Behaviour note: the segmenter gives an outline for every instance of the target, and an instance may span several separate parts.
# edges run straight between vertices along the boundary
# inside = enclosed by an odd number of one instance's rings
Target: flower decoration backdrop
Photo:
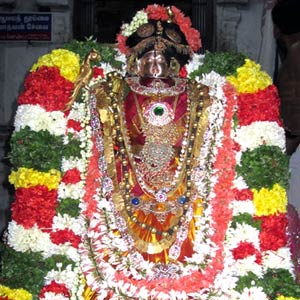
[[[148,280],[142,272],[148,272],[149,265],[140,265],[131,257],[124,258],[124,262],[110,264],[101,262],[103,269],[117,265],[122,269],[126,263],[131,264],[127,277],[123,277],[115,270],[111,270],[119,276],[119,281],[109,282],[101,277],[88,257],[89,250],[82,241],[93,243],[92,233],[106,237],[105,229],[96,226],[97,216],[109,216],[109,208],[101,198],[94,198],[98,183],[92,179],[100,176],[96,169],[95,146],[91,124],[91,113],[84,89],[69,111],[63,110],[69,101],[79,69],[80,62],[86,49],[96,48],[101,52],[102,61],[94,67],[94,77],[91,83],[106,79],[107,74],[114,70],[123,73],[124,57],[113,49],[101,46],[90,40],[85,43],[74,42],[41,57],[32,68],[24,83],[24,91],[19,96],[15,122],[15,130],[11,139],[11,160],[13,167],[9,180],[16,188],[15,198],[12,208],[12,219],[8,227],[5,245],[2,245],[2,278],[0,282],[0,299],[16,300],[45,299],[90,299],[90,290],[86,288],[86,283],[99,291],[97,299],[152,299],[166,299],[266,299],[291,300],[300,298],[300,288],[295,282],[295,275],[300,271],[293,266],[286,230],[288,223],[286,215],[287,209],[286,189],[288,180],[288,162],[284,152],[284,132],[279,117],[279,100],[277,91],[268,75],[254,62],[239,54],[220,53],[195,56],[182,74],[208,85],[216,110],[223,114],[224,123],[218,124],[220,136],[211,155],[214,159],[208,183],[215,195],[207,205],[212,209],[200,221],[213,226],[206,236],[211,243],[199,236],[198,245],[196,240],[195,247],[198,256],[186,261],[186,266],[182,267],[183,276],[176,280],[164,279],[165,289],[154,286],[155,281]],[[111,260],[119,258],[114,251],[119,241],[117,236],[106,235],[112,251]],[[206,277],[201,275],[201,267],[197,266],[197,258],[205,263]],[[94,224],[86,224],[86,218],[94,219]],[[212,255],[211,260],[202,260],[207,255]],[[132,25],[128,25],[123,31],[130,30]],[[218,178],[218,185],[213,179]]]

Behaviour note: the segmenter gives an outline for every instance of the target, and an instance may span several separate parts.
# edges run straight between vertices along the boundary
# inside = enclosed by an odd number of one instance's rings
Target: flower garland
[[[127,38],[133,34],[141,25],[148,23],[148,20],[156,20],[167,21],[169,18],[168,12],[166,7],[156,4],[148,5],[145,10],[138,11],[132,20],[130,24],[126,23],[122,25],[121,32],[117,36],[118,47],[121,52],[122,53],[126,54],[128,50],[126,43]],[[170,9],[173,15],[174,15],[172,21],[179,26],[181,31],[185,36],[187,42],[191,49],[195,52],[201,47],[201,41],[199,31],[191,27],[192,23],[189,17],[184,16],[182,12],[177,8],[175,6],[171,6]]]
[[[105,296],[109,292],[108,288],[116,292],[120,290],[129,297],[134,297],[133,291],[139,294],[142,289],[142,293],[151,297],[165,297],[167,300],[170,295],[163,286],[168,286],[172,293],[176,294],[180,292],[182,298],[177,299],[183,299],[195,293],[200,294],[213,283],[216,273],[222,268],[222,264],[216,263],[221,260],[221,247],[225,234],[225,230],[220,225],[230,221],[230,214],[226,215],[224,210],[226,206],[222,207],[223,214],[217,211],[218,204],[207,209],[203,216],[197,219],[196,227],[200,227],[202,231],[196,230],[195,235],[199,237],[195,242],[194,247],[194,254],[191,258],[187,259],[188,265],[179,264],[176,277],[171,280],[161,279],[159,281],[150,278],[154,275],[153,264],[144,260],[139,253],[132,253],[125,257],[121,257],[118,253],[129,250],[130,246],[123,243],[121,239],[118,240],[114,234],[110,234],[118,228],[114,215],[114,209],[107,201],[104,195],[101,197],[97,197],[98,205],[94,211],[90,222],[90,226],[88,232],[90,246],[82,248],[83,269],[89,279],[87,283],[98,293]],[[214,136],[206,136],[205,140],[206,144],[202,151],[206,152],[205,157],[208,156],[209,150],[221,144],[221,140],[224,134],[219,131],[223,128],[223,118],[226,118],[228,142],[230,133],[230,115],[224,115],[224,108],[226,104],[231,111],[234,103],[226,103],[226,99],[232,99],[224,97],[215,100],[211,108],[210,121],[211,132],[216,132]],[[224,197],[224,201],[230,197],[222,195],[220,191],[216,190],[208,198],[216,202],[220,197]],[[114,273],[110,264],[106,262],[103,255],[107,256],[107,251],[109,251],[110,260],[114,261],[116,273]],[[224,161],[223,157],[212,155],[211,160],[221,165]],[[222,82],[222,79],[215,80],[217,76],[212,80],[209,76],[202,81],[207,83]],[[224,181],[223,186],[227,185],[230,190],[230,173],[226,171],[226,182]],[[212,269],[208,268],[202,274],[197,271],[205,265],[214,266]],[[206,235],[201,237],[204,226],[212,235],[212,239]],[[225,174],[222,173],[213,175],[220,180]],[[129,265],[131,270],[137,270],[139,274],[131,273],[128,269]],[[234,165],[234,159],[230,160],[226,159],[226,164],[230,163]],[[101,274],[102,278],[101,282],[94,274]],[[182,290],[182,279],[186,282],[185,288]],[[224,142],[223,147],[229,151],[230,142],[226,147]],[[105,246],[108,248],[104,253],[100,250]],[[213,162],[205,162],[208,171],[209,165]],[[103,233],[100,229],[107,227]],[[207,176],[212,175],[211,172],[207,172]],[[95,192],[104,194],[97,189]],[[222,85],[216,89],[222,90]],[[218,153],[218,149],[211,152]],[[103,208],[107,212],[103,215]],[[95,256],[94,261],[89,258]],[[214,185],[209,188],[214,190]],[[87,250],[91,247],[94,251]],[[134,278],[130,281],[129,276]],[[211,257],[207,262],[207,257]],[[108,281],[111,285],[107,286]],[[222,215],[222,221],[219,217]]]
[[[259,65],[246,59],[245,65],[238,68],[236,77],[229,76],[228,78],[236,87],[240,93],[238,103],[237,118],[239,122],[234,134],[234,139],[239,145],[237,175],[242,177],[237,177],[237,201],[243,201],[247,199],[249,209],[245,211],[239,211],[233,214],[239,215],[246,213],[255,220],[259,220],[261,224],[258,228],[250,226],[245,223],[239,223],[230,232],[228,243],[246,242],[250,243],[252,254],[245,248],[238,247],[232,250],[235,255],[238,248],[240,260],[243,264],[238,267],[240,276],[238,287],[251,272],[261,278],[267,270],[282,268],[293,274],[293,267],[290,260],[290,254],[288,249],[286,232],[287,220],[285,215],[287,202],[285,190],[286,181],[281,179],[287,177],[287,160],[283,154],[284,150],[284,133],[279,120],[279,113],[278,109],[279,99],[276,89],[267,75],[261,72]],[[274,152],[278,153],[278,163],[284,166],[278,174],[268,174],[268,180],[251,180],[256,176],[263,178],[266,171],[273,167],[268,164],[255,164],[256,159],[254,155],[257,153],[262,160],[262,153],[267,160]],[[248,296],[257,299],[269,299],[264,289],[248,286],[241,290],[241,299],[247,291]],[[258,129],[272,127],[275,134],[271,137],[267,132]],[[246,166],[248,160],[253,161],[253,166]],[[247,141],[241,134],[249,133]],[[245,171],[248,167],[256,172]],[[242,259],[243,255],[252,259]],[[268,100],[275,105],[267,104]],[[264,187],[261,182],[266,183]],[[278,184],[279,180],[283,185]],[[251,188],[251,192],[247,189]],[[242,195],[239,191],[243,191]]]
[[[68,73],[68,66],[76,65],[79,73],[79,63],[73,64],[74,53],[60,50],[41,58],[25,82],[25,91],[20,97],[15,121],[16,129],[12,142],[14,146],[12,156],[16,164],[9,178],[16,188],[16,200],[12,207],[12,220],[8,226],[7,244],[18,253],[42,253],[44,260],[59,254],[73,262],[62,265],[58,261],[44,272],[41,291],[31,291],[41,299],[84,299],[84,277],[90,287],[97,292],[97,299],[125,297],[132,299],[221,299],[296,299],[300,297],[300,292],[296,290],[284,298],[275,278],[282,278],[283,287],[293,283],[293,267],[287,243],[286,198],[284,176],[285,169],[283,140],[284,134],[279,120],[278,95],[268,76],[254,62],[247,60],[237,70],[237,75],[221,76],[212,70],[196,80],[210,87],[210,96],[214,100],[209,116],[209,126],[198,164],[206,168],[194,168],[193,178],[199,193],[205,193],[206,208],[198,219],[193,257],[186,259],[186,265],[180,264],[172,279],[165,278],[158,281],[150,278],[155,274],[155,265],[144,260],[138,252],[123,256],[118,253],[129,250],[130,244],[112,233],[119,228],[114,209],[106,199],[112,189],[109,179],[104,177],[105,164],[98,155],[97,144],[102,142],[92,136],[96,121],[90,113],[87,90],[66,114],[62,111],[72,90],[73,75],[66,78],[61,74],[74,74],[74,68]],[[278,155],[274,159],[282,168],[269,179],[267,186],[261,186],[259,182],[251,180],[256,176],[247,169],[248,157],[269,157],[275,148]],[[43,157],[41,153],[32,148],[32,141],[36,141],[35,147],[47,141],[50,150],[53,142],[56,155],[48,158],[58,163],[47,163],[46,158],[35,164],[36,157]],[[107,62],[95,67],[95,78],[91,81],[91,85],[106,78],[113,69]],[[196,55],[186,68],[188,76],[204,61],[205,57]],[[163,18],[163,11],[159,12],[157,5],[146,8],[148,18]],[[109,261],[101,259],[104,254],[101,249],[109,252]],[[264,166],[260,164],[255,170],[262,174]],[[233,84],[238,92],[238,96],[227,80]],[[3,297],[15,299],[6,292]],[[89,220],[88,228],[85,227],[85,218]],[[45,88],[45,97],[39,91]],[[80,243],[83,236],[86,244]],[[46,90],[46,81],[50,88]]]
[[[49,71],[49,67],[56,67],[59,69],[61,76],[70,81],[74,83],[78,76],[80,66],[80,62],[76,54],[65,49],[54,49],[51,53],[41,56],[38,60],[32,67],[30,71],[32,72],[46,66]]]
[[[147,274],[151,279],[153,265],[144,261],[138,254],[121,257],[116,254],[127,249],[128,245],[122,243],[121,239],[109,234],[118,228],[114,221],[113,210],[102,193],[94,186],[94,192],[103,195],[96,198],[98,203],[98,209],[95,201],[88,211],[88,216],[92,217],[91,211],[95,212],[92,218],[88,233],[89,247],[93,249],[110,249],[109,256],[116,266],[121,265],[115,269],[124,271],[115,275],[111,265],[105,261],[101,250],[98,254],[88,251],[86,246],[82,249],[83,267],[90,286],[96,291],[99,299],[105,298],[109,292],[105,290],[110,282],[109,289],[131,298],[138,293],[140,298],[154,297],[158,299],[170,299],[174,296],[178,299],[186,299],[189,288],[189,279],[194,278],[197,282],[190,281],[193,287],[205,282],[193,272],[181,270],[183,275],[190,273],[188,277],[183,277],[186,283],[182,291],[182,284],[180,288],[173,279],[164,283],[149,282],[142,279]],[[253,272],[261,277],[268,268],[277,268],[276,259],[284,254],[285,262],[281,261],[282,268],[286,268],[292,274],[292,267],[286,244],[286,235],[279,243],[279,239],[275,240],[277,253],[268,252],[269,248],[264,247],[264,234],[250,225],[247,226],[242,222],[237,225],[236,229],[227,232],[227,238],[232,241],[239,237],[234,246],[228,243],[228,249],[223,250],[228,253],[227,262],[233,262],[226,266],[223,271],[216,277],[215,286],[210,292],[226,291],[229,299],[233,297],[242,298],[248,295],[262,299],[267,299],[267,295],[261,287],[244,287],[239,293],[234,290],[236,283],[236,274],[242,277],[247,276],[249,272]],[[281,151],[285,150],[282,142],[283,132],[280,123],[263,122],[264,118],[257,119],[258,126],[272,126],[278,134],[273,137],[254,139],[256,144],[249,142],[249,146],[242,143],[236,147],[238,151],[237,160],[241,159],[240,153],[247,149],[254,149],[263,145],[272,145],[280,147]],[[234,212],[238,215],[246,212],[252,218],[260,213],[251,200],[257,198],[254,190],[254,194],[248,189],[246,183],[237,177],[235,182],[239,187],[239,180],[244,185],[242,189],[235,190],[238,201],[242,201],[238,197],[249,199],[246,206],[241,205],[240,212]],[[257,72],[256,76],[261,77],[261,71],[254,62],[247,61],[244,68],[249,74],[249,68],[253,67],[252,74]],[[275,184],[275,195],[279,196],[275,199],[277,206],[282,201],[286,205],[286,195],[278,191]],[[188,295],[194,299],[204,299],[205,295],[198,291]],[[259,87],[267,88],[269,83],[269,76],[264,76],[266,80],[261,80]],[[279,117],[278,109],[266,120],[277,121]],[[274,99],[278,105],[278,97],[272,93],[269,100]],[[281,223],[281,235],[285,231],[286,223]],[[95,261],[90,260],[91,255],[98,256]],[[235,131],[243,131],[242,124]],[[222,224],[218,213],[217,224]],[[248,86],[244,86],[245,91],[252,90]],[[213,254],[213,248],[209,248],[208,253]],[[210,86],[220,81],[215,79]],[[220,170],[224,170],[226,166],[220,166]],[[107,228],[104,232],[98,230],[102,228]],[[225,282],[219,287],[217,282]],[[274,87],[268,88],[265,93],[270,89],[274,91]],[[135,280],[131,280],[127,278],[132,276]],[[256,90],[258,94],[263,92],[260,90]],[[242,113],[240,108],[236,114]],[[209,273],[207,273],[207,279],[209,283]],[[196,238],[195,253],[197,248],[196,244],[198,240]],[[162,287],[168,286],[168,291]],[[202,260],[197,256],[198,262]],[[227,161],[223,158],[220,162]],[[273,231],[272,236],[277,236]],[[238,141],[238,133],[235,140]],[[105,208],[106,213],[102,215]],[[250,80],[249,85],[253,85]],[[228,121],[232,118],[228,116]],[[89,197],[93,196],[93,191]],[[255,237],[255,241],[250,237]]]
[[[44,278],[35,278],[39,281],[49,277],[53,278],[52,282],[45,286],[39,295],[39,299],[52,299],[56,297],[65,297],[65,299],[82,299],[83,289],[83,279],[78,265],[79,257],[77,251],[84,228],[80,218],[75,218],[66,213],[68,209],[64,209],[65,213],[61,215],[56,212],[64,201],[61,190],[72,189],[71,186],[80,183],[85,164],[81,167],[78,159],[73,157],[79,172],[75,167],[68,171],[67,160],[72,160],[71,155],[77,152],[79,157],[82,146],[77,148],[70,137],[79,138],[81,145],[89,137],[80,133],[83,116],[87,112],[81,112],[78,119],[73,117],[76,113],[76,108],[69,114],[63,112],[65,105],[69,102],[69,98],[74,87],[73,83],[79,74],[79,58],[75,53],[62,49],[57,49],[48,54],[42,56],[32,68],[25,81],[25,89],[18,99],[19,106],[15,118],[15,135],[12,139],[13,148],[19,149],[19,156],[17,151],[13,151],[18,169],[12,172],[9,178],[11,183],[16,186],[16,199],[12,206],[12,221],[9,225],[8,245],[17,251],[24,252],[32,251],[42,253],[44,258],[48,259],[56,255],[64,255],[74,263],[66,265],[66,269],[62,269],[59,263],[52,268],[44,270]],[[74,188],[72,193],[66,191],[64,195],[72,195],[83,189],[82,184]],[[42,144],[47,145],[47,151],[42,152],[37,150]],[[55,156],[51,156],[51,148],[55,149]],[[63,153],[68,153],[69,157],[64,160]],[[77,203],[77,216],[79,216],[79,208]],[[31,159],[26,159],[27,152]],[[59,275],[53,276],[56,271]],[[63,285],[63,289],[57,288]],[[69,204],[75,203],[76,199]],[[45,152],[47,157],[43,158]],[[84,161],[88,158],[84,157]]]

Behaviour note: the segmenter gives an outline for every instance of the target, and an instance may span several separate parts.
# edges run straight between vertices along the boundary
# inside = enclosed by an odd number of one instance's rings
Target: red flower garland
[[[53,190],[49,191],[47,187],[43,186],[34,186],[36,187],[24,188],[17,188],[15,195],[15,200],[12,205],[12,219],[18,223],[26,228],[30,228],[37,224],[39,228],[46,231],[52,227],[52,222],[53,218],[56,214],[57,200],[57,190]]]
[[[285,247],[287,243],[286,229],[288,222],[286,214],[278,214],[280,215],[265,216],[259,217],[255,217],[255,219],[261,220],[261,230],[259,235],[260,241],[260,246],[262,251],[272,250],[275,251],[282,247]]]
[[[46,293],[48,292],[52,292],[56,294],[61,294],[65,296],[65,297],[69,297],[71,296],[68,289],[65,284],[60,284],[53,280],[50,284],[43,287],[39,295],[39,298],[44,298]]]
[[[79,182],[80,182],[81,178],[81,174],[79,170],[77,168],[73,168],[73,169],[68,170],[63,176],[61,181],[66,184],[75,184]]]
[[[181,11],[177,8],[177,7],[173,6],[171,7],[173,14],[174,12],[174,19],[176,24],[179,25],[180,29],[183,33],[184,34],[189,45],[194,52],[198,51],[201,47],[202,46],[200,36],[200,32],[194,28],[191,27],[192,23],[189,17],[185,17]]]
[[[96,78],[100,76],[102,78],[104,78],[104,72],[103,68],[95,67],[94,66],[93,73],[93,78]]]
[[[118,33],[116,37],[116,40],[118,45],[118,49],[119,49],[121,53],[125,54],[127,53],[129,49],[126,44],[127,38],[128,37],[124,36],[120,33]]]
[[[18,104],[30,104],[39,105],[47,111],[64,110],[68,102],[74,87],[74,84],[66,79],[60,75],[60,70],[56,67],[40,67],[37,71],[30,73],[25,80],[24,86],[25,90],[18,98]]]
[[[235,195],[235,200],[242,201],[249,200],[253,200],[253,192],[251,190],[247,189],[237,190],[239,189],[234,189],[233,191]]]
[[[201,43],[200,32],[194,28],[191,27],[192,23],[189,17],[185,16],[177,7],[171,5],[171,9],[174,16],[173,21],[178,25],[181,31],[185,36],[187,42],[191,49],[195,52],[199,50],[202,45]],[[148,5],[145,10],[148,16],[148,19],[167,21],[169,17],[166,7],[159,5],[155,4],[153,5]],[[121,52],[122,53],[126,54],[128,50],[126,43],[127,37],[119,33],[116,39],[117,39],[118,47]]]
[[[165,7],[155,4],[153,5],[148,5],[146,9],[146,13],[147,13],[149,19],[165,21],[167,21],[169,17]]]
[[[68,229],[63,229],[65,230],[60,230],[53,232],[50,233],[50,237],[52,242],[57,245],[66,243],[70,243],[74,248],[78,248],[79,244],[80,244],[81,240],[80,236],[76,235],[73,231]]]
[[[280,118],[279,107],[280,101],[277,89],[274,85],[271,85],[266,88],[255,93],[246,93],[238,95],[238,105],[237,116],[239,121],[239,125],[242,126],[250,125],[252,122],[259,121],[273,121],[277,122],[281,127],[282,125]]]
[[[67,127],[74,130],[79,132],[80,131],[84,128],[81,127],[81,122],[71,119],[69,119],[67,123]]]
[[[234,258],[236,260],[243,259],[249,256],[255,255],[256,257],[256,258],[255,262],[259,264],[263,263],[262,262],[262,257],[259,251],[255,248],[253,244],[248,242],[240,242],[238,246],[235,248],[231,250]]]
[[[93,144],[92,155],[89,162],[87,173],[88,175],[86,179],[85,193],[83,199],[86,204],[86,209],[84,213],[89,219],[93,216],[93,212],[95,212],[97,207],[97,202],[94,197],[99,186],[99,183],[97,179],[101,177],[101,174],[98,167],[98,160],[99,154],[96,148],[95,144],[95,140],[93,140]]]

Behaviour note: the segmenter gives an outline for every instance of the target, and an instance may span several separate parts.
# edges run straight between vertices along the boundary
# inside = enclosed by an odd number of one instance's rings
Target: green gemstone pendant
[[[154,114],[157,116],[162,116],[164,113],[164,108],[160,106],[158,106],[154,108]]]

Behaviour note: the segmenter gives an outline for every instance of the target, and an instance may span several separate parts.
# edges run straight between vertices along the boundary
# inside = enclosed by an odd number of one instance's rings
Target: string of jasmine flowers
[[[116,237],[113,233],[115,230],[120,229],[120,221],[115,218],[115,210],[112,204],[102,193],[97,190],[98,194],[94,196],[98,203],[97,208],[89,224],[88,235],[90,243],[90,248],[95,250],[82,250],[82,254],[84,258],[83,270],[86,274],[92,289],[102,293],[101,294],[104,298],[107,292],[107,284],[109,281],[109,288],[117,292],[121,290],[129,297],[133,297],[137,287],[131,284],[126,284],[122,281],[113,280],[115,271],[122,271],[133,279],[140,280],[145,280],[152,277],[154,264],[144,260],[140,254],[131,250],[127,256],[123,257],[120,253],[132,249],[133,240],[129,236],[126,240]],[[212,166],[221,143],[223,137],[222,128],[224,116],[224,108],[226,105],[226,98],[222,92],[222,85],[224,85],[224,80],[216,73],[205,76],[202,83],[206,84],[211,87],[214,92],[210,95],[214,99],[211,110],[208,128],[212,129],[206,132],[205,141],[201,152],[202,161],[204,168],[207,172],[204,177],[199,175],[199,170],[195,170],[195,175],[199,179],[196,184],[202,193],[204,185],[211,184],[206,188],[208,196],[203,214],[197,221],[196,240],[192,257],[186,260],[187,266],[179,263],[177,278],[189,275],[191,272],[205,268],[210,262],[216,250],[217,246],[210,240],[209,236],[213,235],[215,225],[212,221],[211,212],[212,209],[209,204],[209,200],[214,197],[213,188],[217,178],[213,176]],[[144,286],[143,291],[145,297],[159,293],[163,297],[169,297],[169,295],[154,290],[150,291]],[[115,270],[112,268],[112,264],[117,265]],[[109,257],[109,261],[104,260],[107,255]],[[106,249],[105,253],[101,249]],[[201,293],[206,293],[204,289]],[[207,158],[212,161],[206,161]],[[182,294],[187,295],[184,291]]]

